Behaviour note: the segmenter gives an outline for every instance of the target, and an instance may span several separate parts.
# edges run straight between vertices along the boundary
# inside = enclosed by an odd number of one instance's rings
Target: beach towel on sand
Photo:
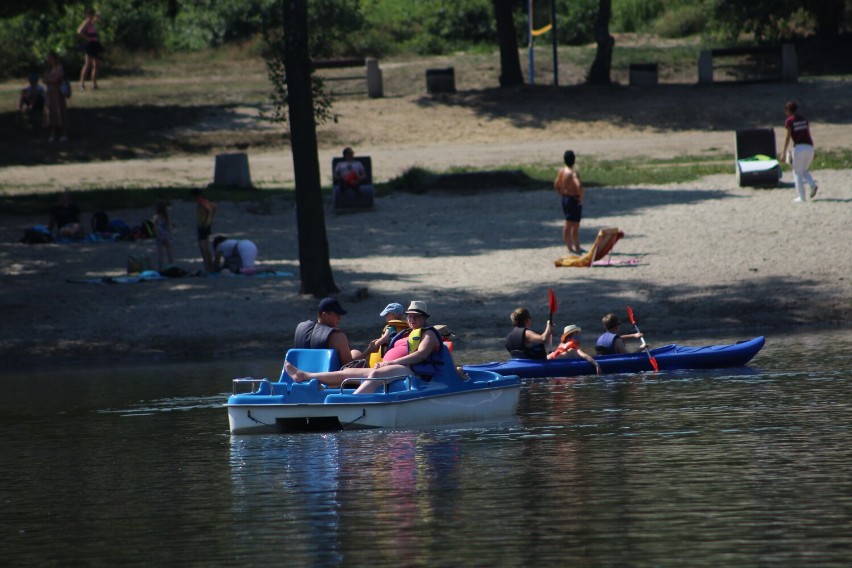
[[[611,252],[614,246],[625,234],[617,228],[605,228],[600,230],[590,250],[581,256],[571,255],[555,260],[555,267],[564,267],[568,266],[581,267],[587,267],[592,266],[595,261],[599,261]]]

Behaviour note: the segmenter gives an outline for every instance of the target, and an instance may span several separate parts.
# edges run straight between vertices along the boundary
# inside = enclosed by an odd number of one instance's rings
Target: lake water
[[[3,566],[83,565],[502,566],[849,566],[852,552],[852,331],[826,329],[769,335],[765,349],[744,369],[525,381],[517,420],[497,425],[434,429],[350,431],[324,434],[229,436],[225,401],[235,376],[278,376],[280,361],[64,369],[0,375],[3,432],[0,438],[0,537]],[[466,364],[500,357],[500,352],[460,348],[456,357]],[[739,338],[679,338],[690,345],[725,343]]]

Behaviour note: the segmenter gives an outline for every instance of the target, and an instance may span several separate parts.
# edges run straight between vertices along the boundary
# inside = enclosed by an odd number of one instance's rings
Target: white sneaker
[[[818,186],[819,185],[815,184],[811,187],[809,197],[810,195],[810,199],[813,199],[816,195],[818,190]]]
[[[793,203],[801,203],[805,201],[798,197],[797,197],[792,200]]]

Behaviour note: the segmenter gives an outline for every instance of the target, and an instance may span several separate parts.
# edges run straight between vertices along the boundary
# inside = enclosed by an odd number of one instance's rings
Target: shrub
[[[643,32],[648,30],[653,22],[665,9],[665,5],[662,0],[613,0],[612,7],[613,12],[612,23],[613,30],[624,32]]]
[[[707,10],[694,6],[685,5],[675,7],[662,13],[652,26],[652,31],[662,37],[673,38],[685,37],[698,34],[705,32],[710,18]]]

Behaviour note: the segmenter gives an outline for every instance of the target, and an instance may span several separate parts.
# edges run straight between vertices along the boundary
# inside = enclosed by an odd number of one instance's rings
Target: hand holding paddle
[[[641,346],[645,351],[648,355],[651,365],[654,371],[659,371],[659,367],[657,361],[651,354],[647,347],[644,337],[641,337]],[[631,307],[627,305],[627,312],[630,323],[633,325],[637,333],[641,333],[636,323],[633,311]]]

